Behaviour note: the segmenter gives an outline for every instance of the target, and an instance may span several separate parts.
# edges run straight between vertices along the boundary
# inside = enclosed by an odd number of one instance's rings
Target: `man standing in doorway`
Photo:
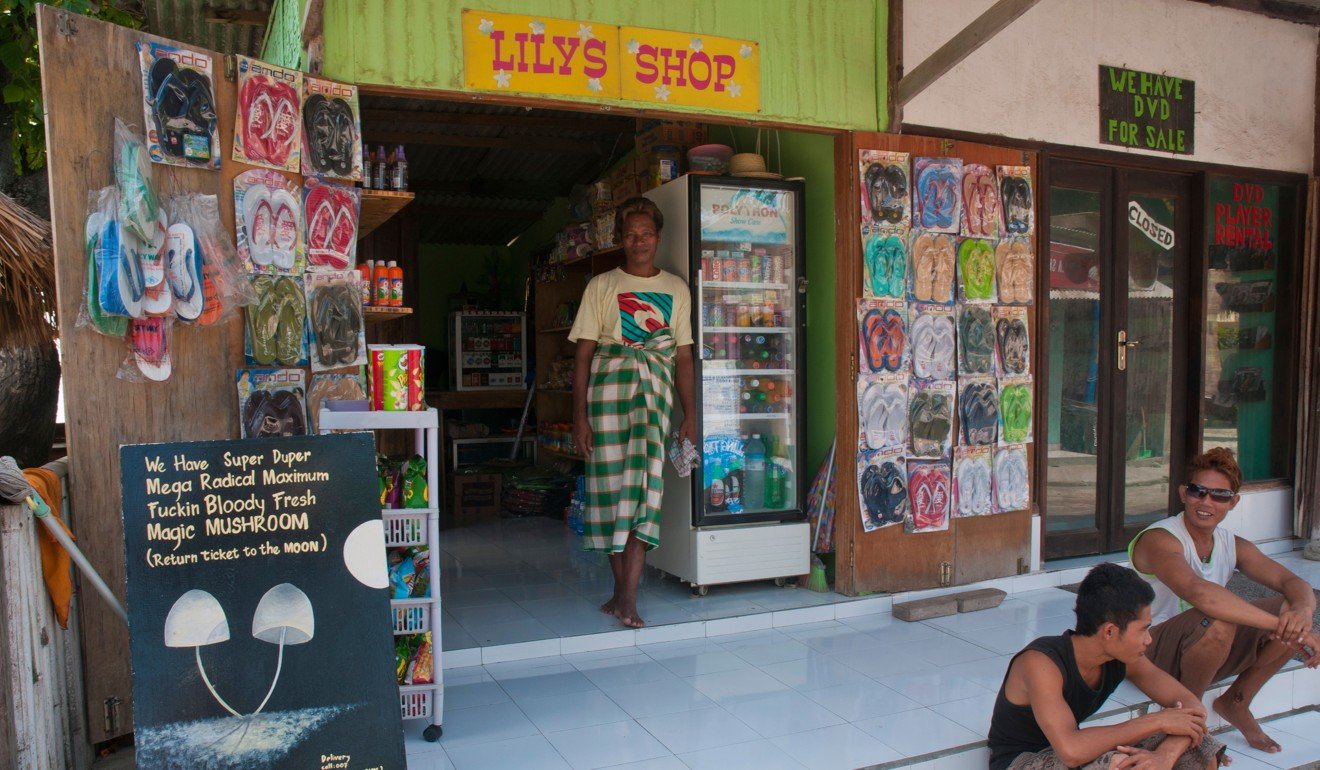
[[[637,609],[637,591],[646,551],[659,545],[659,522],[665,447],[673,410],[673,393],[676,389],[683,413],[677,440],[696,440],[691,320],[691,290],[684,280],[654,265],[664,219],[655,203],[641,196],[624,201],[616,213],[616,231],[624,248],[625,265],[593,278],[587,285],[569,339],[576,344],[573,396],[575,444],[586,458],[587,494],[584,547],[607,553],[615,583],[613,596],[600,608],[633,629],[644,625]]]
[[[1129,545],[1130,562],[1154,588],[1152,643],[1148,656],[1200,698],[1213,683],[1237,674],[1231,686],[1212,703],[1216,712],[1241,732],[1252,748],[1277,753],[1282,747],[1267,735],[1250,711],[1251,701],[1267,681],[1297,652],[1302,652],[1310,668],[1320,664],[1320,640],[1311,628],[1316,599],[1310,584],[1264,554],[1252,543],[1219,526],[1239,500],[1242,473],[1231,451],[1220,446],[1191,459],[1187,481],[1178,488],[1184,511],[1145,528]],[[1236,569],[1263,586],[1283,595],[1249,602],[1224,588]]]

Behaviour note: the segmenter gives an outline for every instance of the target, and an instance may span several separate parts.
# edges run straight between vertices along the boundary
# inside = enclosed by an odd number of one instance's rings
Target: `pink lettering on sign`
[[[736,61],[732,55],[720,55],[712,56],[703,51],[690,52],[686,50],[642,44],[634,55],[637,68],[636,78],[640,83],[650,85],[658,80],[665,86],[690,87],[700,91],[712,90],[716,92],[726,91],[726,85],[736,72]]]
[[[607,41],[597,38],[582,39],[576,36],[562,35],[551,36],[548,40],[545,34],[518,32],[512,34],[513,45],[509,45],[509,34],[503,30],[492,30],[489,35],[494,47],[490,64],[493,71],[512,71],[545,74],[572,75],[575,71],[575,60],[581,60],[583,74],[591,79],[604,76],[608,70]]]

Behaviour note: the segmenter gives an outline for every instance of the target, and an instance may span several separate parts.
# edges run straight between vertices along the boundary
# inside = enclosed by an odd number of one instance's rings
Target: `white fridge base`
[[[692,584],[694,590],[703,594],[709,585],[759,580],[794,578],[809,572],[809,526],[808,522],[765,523],[698,528],[679,526],[686,522],[667,522],[662,514],[661,545],[648,553],[647,562],[654,567]]]

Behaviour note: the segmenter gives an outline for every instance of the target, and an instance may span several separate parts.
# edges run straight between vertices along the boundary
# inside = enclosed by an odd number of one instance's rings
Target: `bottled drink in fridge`
[[[724,470],[721,462],[717,460],[711,469],[708,484],[708,510],[715,512],[724,511],[727,506],[724,479]]]
[[[758,511],[764,508],[766,476],[766,447],[759,434],[752,434],[751,438],[744,444],[745,468],[743,484],[743,507],[749,511]]]

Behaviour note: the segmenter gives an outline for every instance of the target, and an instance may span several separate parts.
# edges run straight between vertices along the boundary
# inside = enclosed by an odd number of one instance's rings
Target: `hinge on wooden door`
[[[1017,574],[1024,574],[1028,572],[1030,568],[1029,560],[1024,557],[1018,557],[1017,562]]]
[[[952,575],[951,562],[941,562],[940,571],[940,586],[945,587],[951,585]]]
[[[112,696],[103,700],[103,710],[104,730],[107,735],[114,735],[118,732],[120,719],[119,708],[122,702],[117,696]]]

